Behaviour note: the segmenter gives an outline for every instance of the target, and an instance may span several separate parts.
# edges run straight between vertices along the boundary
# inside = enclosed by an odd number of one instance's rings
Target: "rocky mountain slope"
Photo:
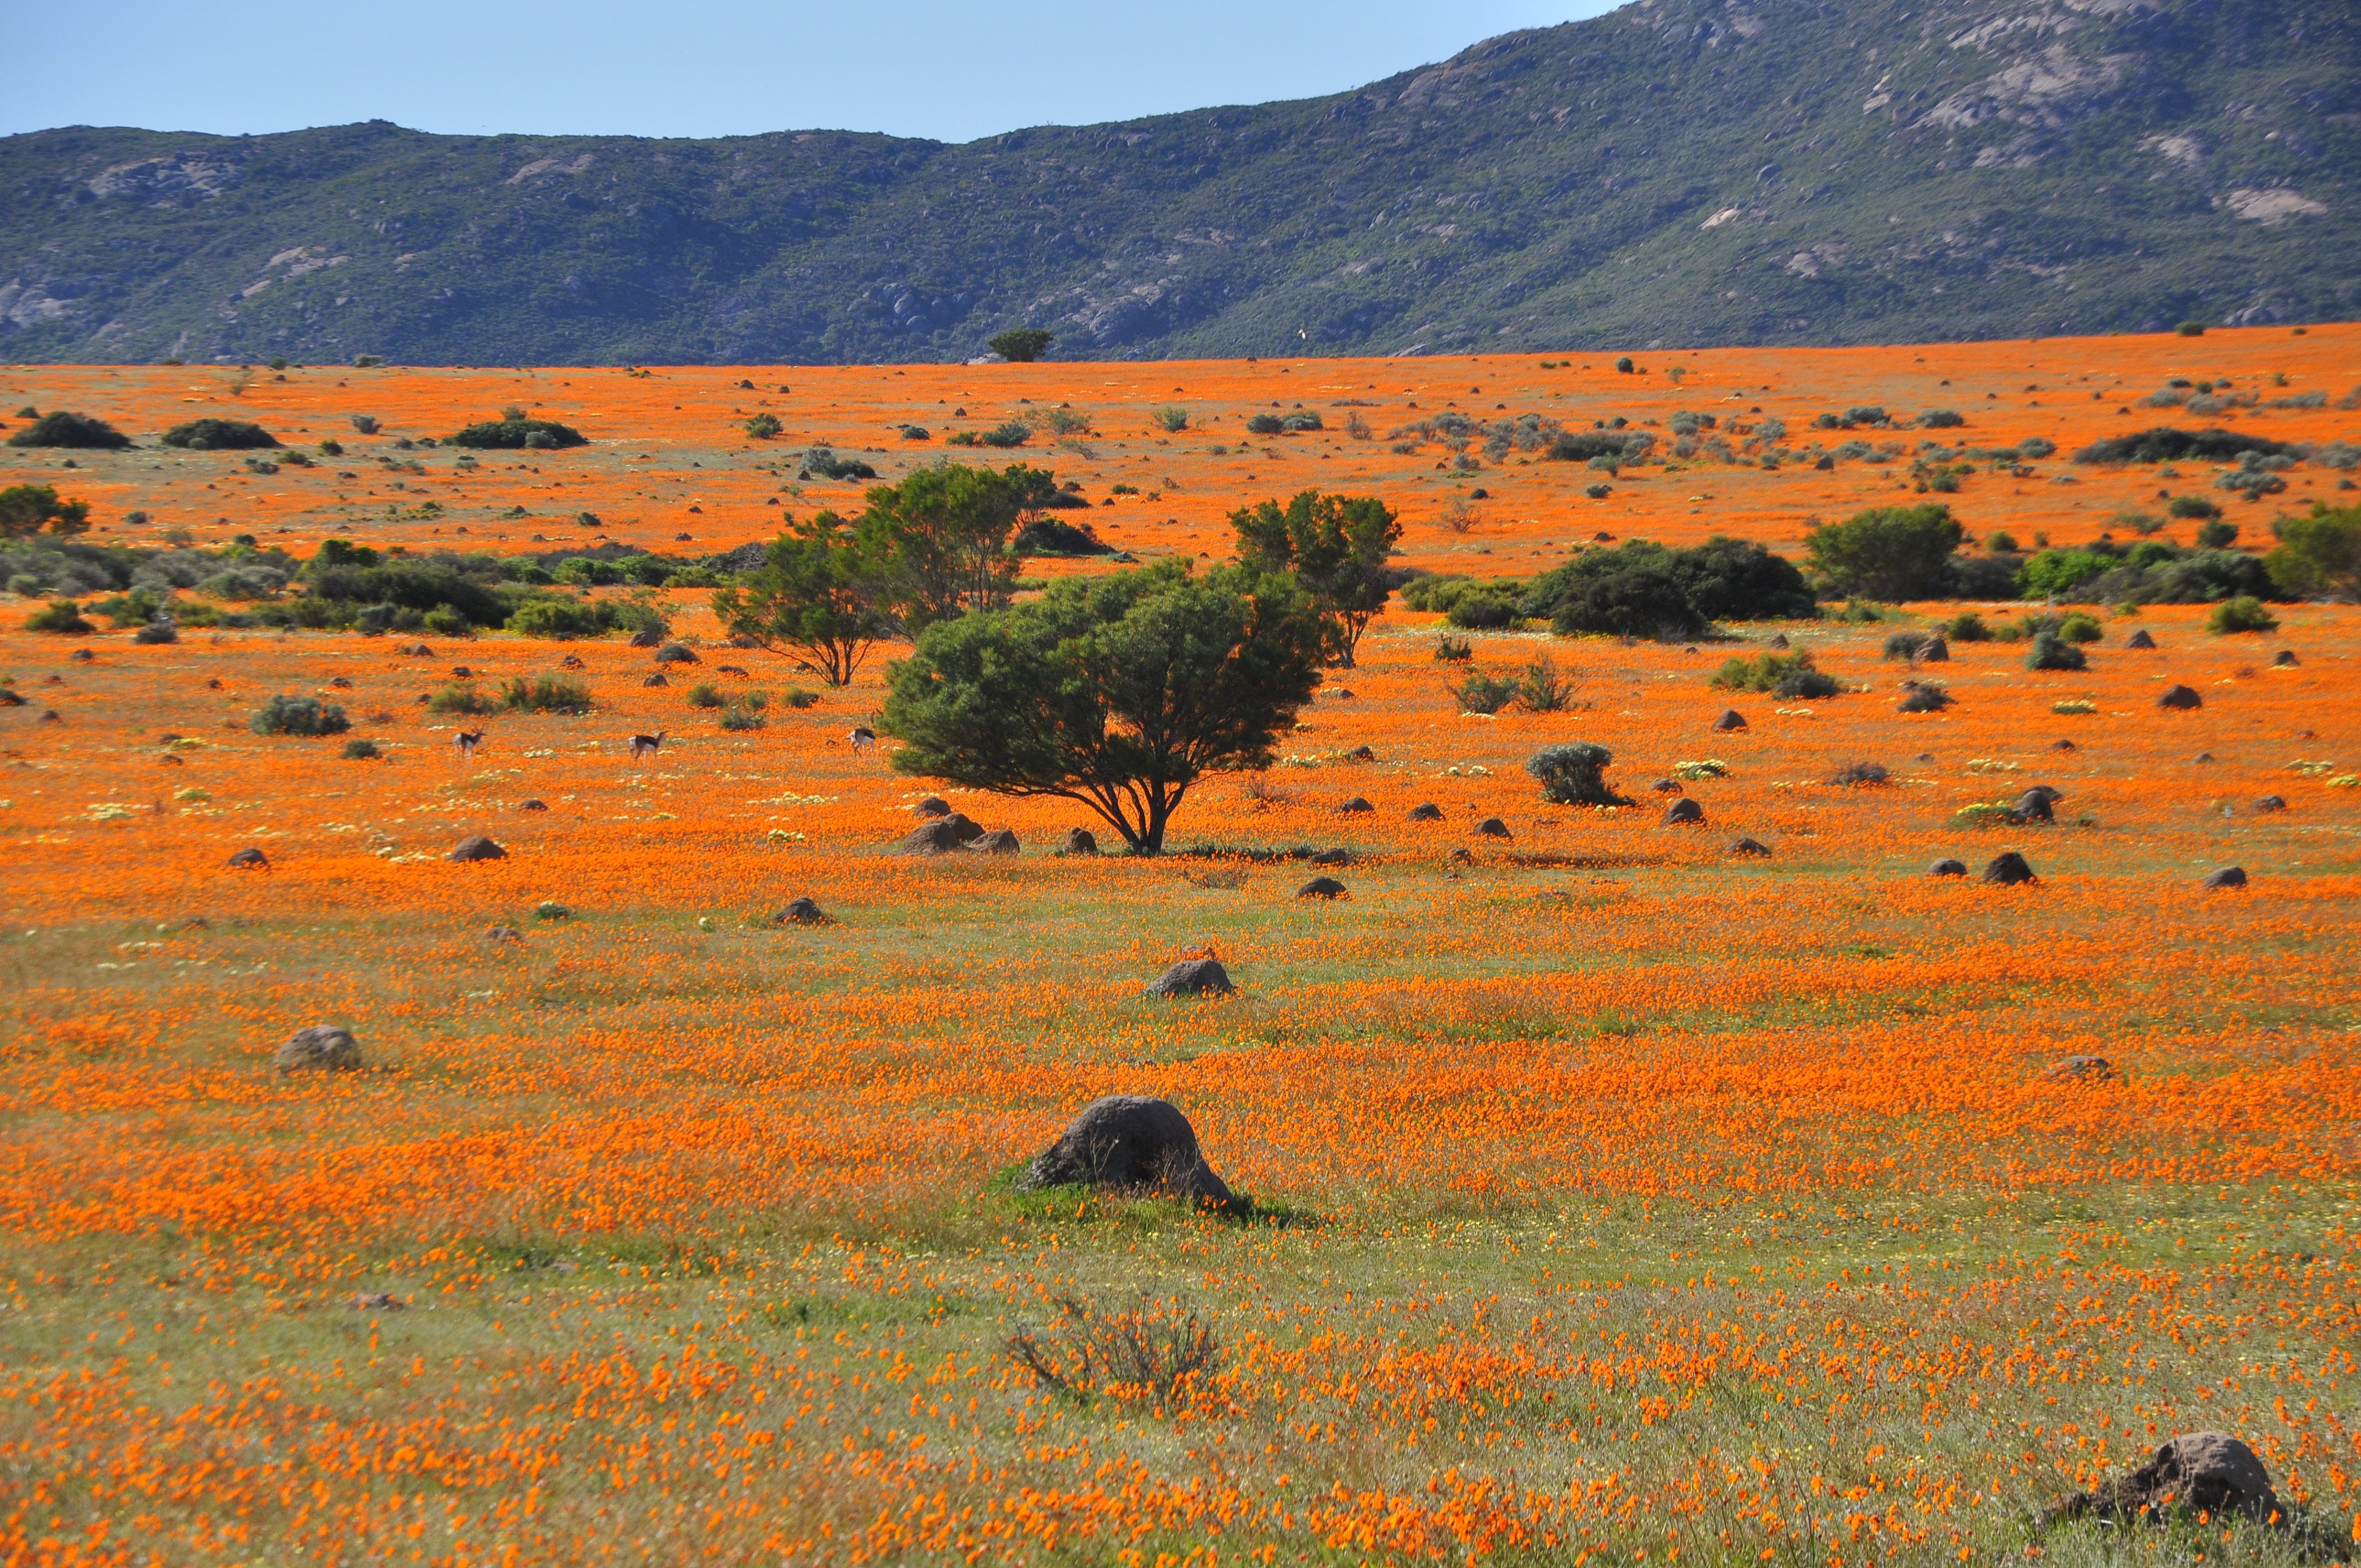
[[[249,138],[75,127],[0,139],[0,357],[16,360],[339,359],[368,352],[411,363],[885,361],[965,357],[1008,324],[1055,326],[1058,356],[1139,357],[1922,340],[2153,329],[2182,320],[2273,322],[2361,316],[2361,14],[2343,0],[1640,0],[1601,18],[1493,38],[1439,64],[1334,97],[1005,135],[961,146],[821,131],[689,142],[598,137],[434,137],[377,123]]]

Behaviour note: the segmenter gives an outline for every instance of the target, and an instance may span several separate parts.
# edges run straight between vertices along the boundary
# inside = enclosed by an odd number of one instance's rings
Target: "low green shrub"
[[[1552,803],[1603,806],[1628,806],[1633,802],[1615,793],[1603,780],[1603,771],[1613,760],[1610,750],[1594,743],[1569,742],[1544,749],[1527,761],[1526,771],[1541,784],[1544,798]]]
[[[451,683],[443,686],[429,698],[428,707],[431,714],[484,715],[498,711],[500,706],[492,696],[472,684]]]
[[[313,696],[280,694],[273,696],[249,718],[249,729],[260,735],[320,736],[346,732],[351,726],[341,706],[323,702]]]
[[[253,422],[217,419],[209,417],[181,423],[167,431],[160,439],[165,445],[192,450],[253,450],[276,448],[281,445],[276,437]]]
[[[341,752],[342,757],[347,760],[368,760],[379,758],[382,753],[376,741],[368,739],[357,738],[346,742]]]
[[[1808,650],[1786,654],[1766,652],[1752,660],[1737,656],[1728,660],[1708,683],[1715,688],[1771,694],[1784,698],[1815,698],[1834,696],[1842,688],[1834,677],[1817,670]]]
[[[132,442],[103,419],[69,411],[56,411],[38,417],[30,426],[7,437],[10,446],[112,450],[127,448]]]
[[[25,623],[27,630],[71,635],[90,633],[93,629],[93,625],[82,617],[79,604],[70,599],[57,599],[30,616]]]
[[[503,685],[500,701],[508,709],[539,712],[552,712],[578,715],[589,712],[593,706],[591,694],[587,683],[572,675],[546,674],[532,677],[513,677]]]
[[[1497,713],[1518,696],[1519,684],[1514,678],[1494,676],[1476,670],[1456,685],[1446,688],[1457,700],[1463,712],[1490,715]]]
[[[732,707],[722,713],[719,720],[719,728],[727,731],[739,732],[762,729],[767,722],[762,714],[744,707]]]
[[[2217,635],[2257,633],[2277,630],[2279,623],[2257,598],[2242,596],[2219,603],[2209,615],[2208,630]]]
[[[717,684],[710,682],[700,682],[691,687],[687,695],[687,701],[693,707],[705,709],[716,709],[723,707],[727,699]]]
[[[2026,658],[2026,668],[2035,671],[2079,671],[2087,668],[2088,660],[2081,647],[2065,641],[2055,630],[2044,629],[2036,634],[2033,647]]]
[[[1962,611],[1947,623],[1943,630],[1949,641],[1968,643],[1990,641],[1993,633],[1976,611]]]

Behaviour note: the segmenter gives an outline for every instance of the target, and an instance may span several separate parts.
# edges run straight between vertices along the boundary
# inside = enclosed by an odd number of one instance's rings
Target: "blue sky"
[[[1142,4],[1140,0],[1060,0],[1019,5],[906,0],[900,4],[548,4],[396,0],[385,4],[189,3],[185,0],[83,0],[9,8],[10,92],[0,100],[0,135],[79,123],[244,134],[380,118],[431,131],[711,136],[801,128],[844,128],[962,140],[1030,125],[1089,123],[1222,104],[1261,102],[1334,92],[1438,59],[1497,33],[1601,14],[1609,0],[1384,0]]]

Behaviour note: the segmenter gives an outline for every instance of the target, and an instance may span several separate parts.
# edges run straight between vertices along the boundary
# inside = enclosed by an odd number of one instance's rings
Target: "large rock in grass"
[[[1071,856],[1096,856],[1099,852],[1099,848],[1093,831],[1082,828],[1074,828],[1068,831],[1061,847],[1061,853]]]
[[[1019,1185],[1027,1189],[1071,1185],[1179,1197],[1202,1205],[1226,1205],[1233,1201],[1229,1189],[1204,1161],[1195,1135],[1185,1116],[1169,1102],[1148,1096],[1119,1095],[1098,1099],[1081,1113],[1049,1150],[1032,1161]]]
[[[2248,882],[2247,873],[2240,867],[2229,866],[2218,869],[2205,876],[2202,885],[2209,890],[2246,888]]]
[[[2279,1508],[2267,1468],[2249,1445],[2229,1433],[2211,1431],[2177,1435],[2159,1447],[2146,1464],[2127,1476],[2073,1497],[2044,1515],[2043,1524],[2086,1517],[2129,1522],[2162,1523],[2176,1517],[2241,1518],[2258,1522],[2268,1521]]]
[[[259,848],[248,847],[233,853],[226,861],[228,866],[244,869],[269,869],[270,863],[266,854]]]
[[[1967,867],[1960,861],[1949,857],[1938,859],[1929,865],[1927,874],[1931,877],[1964,877],[1967,873]]]
[[[1325,875],[1312,879],[1299,889],[1296,896],[1301,899],[1334,899],[1346,896],[1346,886],[1336,879]]]
[[[1741,730],[1748,728],[1748,723],[1743,715],[1734,708],[1726,708],[1714,721],[1710,729],[1717,732],[1724,732]]]
[[[487,836],[476,835],[466,838],[445,857],[453,862],[467,863],[507,859],[507,850]]]
[[[2168,687],[2157,699],[2157,707],[2172,710],[2191,710],[2201,708],[2203,705],[2202,697],[2196,690],[2185,685],[2176,684]]]
[[[1020,852],[1021,847],[1019,837],[1011,829],[1005,828],[980,834],[969,847],[975,853],[996,855],[1015,855]]]
[[[953,814],[928,821],[914,828],[902,839],[897,846],[897,852],[907,855],[932,855],[956,851],[963,847],[969,837],[981,837],[980,833],[973,835],[963,835],[962,826],[972,827],[964,817]]]
[[[1982,873],[1982,882],[1996,885],[2016,885],[2037,881],[2034,872],[2021,853],[2015,851],[2004,851],[1992,860]]]
[[[1663,815],[1662,821],[1664,825],[1674,825],[1701,823],[1705,820],[1705,814],[1700,804],[1693,798],[1684,797],[1673,801]]]
[[[836,924],[814,900],[807,896],[799,896],[790,902],[773,916],[774,923],[783,925],[825,926]]]
[[[316,1069],[353,1069],[363,1065],[356,1037],[345,1028],[324,1025],[311,1025],[298,1030],[278,1047],[274,1060],[280,1072]]]
[[[1237,989],[1218,959],[1207,958],[1186,960],[1173,964],[1159,978],[1146,988],[1146,995],[1171,997],[1233,994]]]

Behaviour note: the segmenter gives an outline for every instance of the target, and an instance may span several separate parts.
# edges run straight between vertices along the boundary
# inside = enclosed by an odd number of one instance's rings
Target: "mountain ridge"
[[[1510,34],[1344,94],[1079,126],[1037,126],[960,145],[821,130],[706,139],[430,136],[378,122],[249,137],[76,127],[0,138],[0,358],[16,361],[341,359],[369,352],[405,363],[875,362],[964,358],[1008,324],[1053,326],[1060,357],[1138,358],[1940,340],[2361,316],[2361,20],[2323,0],[1641,0],[1601,17]]]

